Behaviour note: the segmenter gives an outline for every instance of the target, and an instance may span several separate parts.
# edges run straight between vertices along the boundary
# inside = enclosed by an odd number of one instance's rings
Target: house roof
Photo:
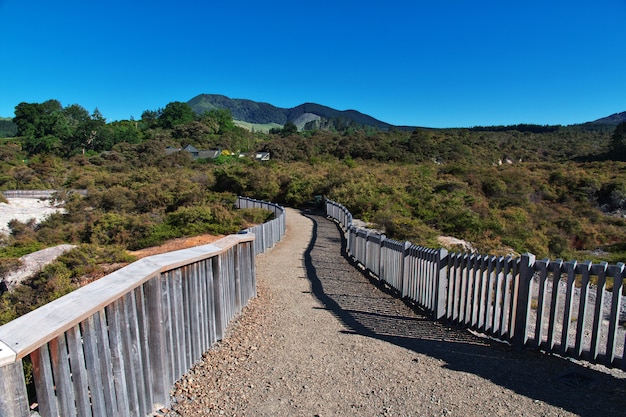
[[[221,150],[217,149],[219,150],[203,150],[199,151],[198,157],[201,158],[205,159],[209,158],[214,159],[221,155]]]
[[[184,150],[191,153],[198,153],[199,151],[198,149],[193,146],[189,144],[182,149]]]

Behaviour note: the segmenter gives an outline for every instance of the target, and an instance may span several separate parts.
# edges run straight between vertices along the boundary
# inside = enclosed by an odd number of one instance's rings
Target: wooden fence
[[[382,234],[353,226],[351,213],[340,204],[326,199],[326,214],[341,225],[346,236],[348,255],[381,281],[398,291],[404,297],[430,312],[437,319],[442,319],[512,344],[518,349],[533,348],[626,370],[624,347],[626,336],[626,308],[622,294],[626,273],[624,264],[610,265],[606,263],[594,264],[590,262],[537,260],[533,254],[525,254],[518,258],[487,256],[476,254],[450,253],[445,249],[429,249],[388,239]],[[607,290],[607,284],[612,283],[612,291]]]
[[[58,192],[58,190],[6,190],[1,193],[7,198],[21,198],[42,199],[46,199],[54,197]],[[83,189],[76,190],[66,190],[67,193],[77,193],[83,195],[87,195],[87,190]]]
[[[236,203],[236,208],[259,208],[270,211],[274,213],[274,220],[263,224],[254,226],[246,230],[246,231],[255,235],[255,253],[261,253],[270,248],[284,236],[286,229],[286,218],[283,207],[276,204],[243,197],[239,197]]]
[[[203,354],[215,342],[221,339],[229,322],[256,294],[255,235],[250,232],[226,237],[211,244],[144,258],[0,327],[0,417],[30,416],[34,400],[40,416],[145,416],[168,404],[170,388]],[[277,231],[284,230],[285,214],[281,207],[268,203],[263,208],[275,210],[276,218],[258,228],[266,249],[282,237]],[[249,200],[240,197],[238,205],[247,204]]]

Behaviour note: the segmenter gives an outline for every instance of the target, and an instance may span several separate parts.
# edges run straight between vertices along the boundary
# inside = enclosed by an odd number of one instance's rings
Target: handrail
[[[428,249],[406,242],[394,241],[377,232],[354,227],[351,213],[342,204],[326,199],[326,214],[342,226],[345,235],[348,255],[372,275],[432,314],[435,319],[446,320],[511,344],[518,349],[533,348],[626,370],[624,347],[626,343],[626,329],[620,323],[626,320],[626,303],[622,291],[626,273],[625,264],[609,265],[604,262],[595,265],[590,262],[537,260],[533,254],[525,254],[518,258],[489,256],[477,254],[451,253],[444,249]],[[612,292],[606,290],[607,278],[613,278],[614,284]],[[595,286],[590,284],[592,275],[598,279]],[[580,288],[576,287],[577,277],[580,277]]]
[[[23,358],[45,343],[57,337],[103,308],[156,276],[156,275],[223,254],[227,249],[244,242],[253,242],[254,235],[230,235],[213,243],[144,258],[109,274],[105,277],[78,289],[56,300],[11,321],[0,327],[0,342],[7,346],[7,349],[0,349],[0,366],[6,365],[11,359],[18,360]],[[78,306],[85,307],[78,310]]]
[[[285,211],[282,207],[265,202],[277,215],[273,220],[255,227],[264,237],[262,246],[256,246],[258,237],[251,233],[231,235],[210,244],[144,258],[74,291],[0,327],[0,417],[30,417],[30,404],[34,401],[28,395],[24,369],[24,363],[32,363],[32,374],[39,415],[44,416],[144,416],[169,403],[169,389],[214,343],[222,338],[228,324],[256,294],[255,255],[273,246],[284,234]],[[239,196],[237,206],[248,204],[249,199]]]

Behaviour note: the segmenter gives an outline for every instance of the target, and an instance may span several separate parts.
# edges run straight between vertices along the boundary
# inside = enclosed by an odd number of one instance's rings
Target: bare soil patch
[[[173,239],[161,245],[147,248],[135,251],[129,251],[130,254],[135,256],[139,259],[146,257],[164,253],[193,247],[212,243],[224,237],[224,235],[217,235],[205,234],[200,236]]]

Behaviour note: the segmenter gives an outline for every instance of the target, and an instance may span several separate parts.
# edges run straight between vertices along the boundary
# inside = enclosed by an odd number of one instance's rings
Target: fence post
[[[27,395],[22,360],[0,367],[0,399],[0,416],[5,417],[26,417],[30,416],[30,412]]]
[[[517,284],[517,300],[515,314],[515,322],[510,324],[514,327],[513,342],[513,346],[518,351],[522,351],[528,339],[527,331],[527,327],[530,311],[531,293],[531,283],[534,271],[533,266],[535,262],[535,254],[526,253],[521,256],[520,262],[519,277]]]
[[[161,277],[157,276],[147,282],[145,287],[146,297],[146,304],[148,311],[149,322],[148,327],[149,359],[152,378],[152,387],[150,387],[154,396],[154,401],[161,403],[164,402],[163,406],[169,406],[168,402],[169,398],[169,385],[172,380],[169,370],[166,346],[165,325],[164,327],[163,296],[161,282]]]
[[[401,282],[400,290],[401,290],[402,297],[406,297],[408,294],[408,285],[410,270],[410,263],[412,258],[409,255],[411,244],[409,241],[405,241],[403,248],[402,260],[400,276]]]
[[[379,278],[379,280],[383,280],[383,273],[387,278],[388,270],[385,260],[383,258],[384,252],[384,242],[386,239],[386,234],[379,234],[379,242],[377,254],[378,258],[377,267],[378,265],[378,271],[373,271]],[[373,265],[374,267],[377,265]],[[388,282],[390,281],[385,281]]]
[[[435,272],[434,279],[436,279],[436,286],[435,286],[437,293],[435,294],[436,304],[435,317],[437,320],[442,318],[446,314],[448,283],[447,271],[448,271],[447,265],[448,255],[448,251],[441,247],[437,252],[435,258],[435,266],[434,264]]]
[[[619,262],[614,266],[610,266],[610,273],[613,278],[613,282],[611,310],[609,322],[608,337],[607,345],[606,346],[607,364],[614,366],[617,366],[616,344],[617,342],[617,330],[621,308],[621,299],[623,284],[625,267],[624,263]],[[625,368],[624,363],[625,360],[622,356],[622,369]]]

